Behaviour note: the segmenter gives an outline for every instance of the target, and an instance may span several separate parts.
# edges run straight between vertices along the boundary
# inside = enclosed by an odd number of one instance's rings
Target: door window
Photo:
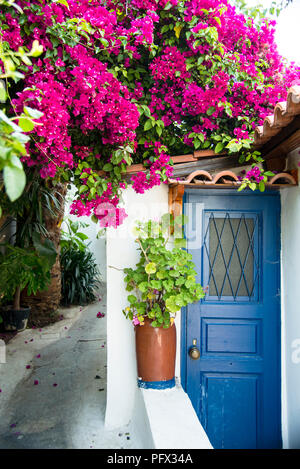
[[[203,282],[204,286],[208,286],[208,294],[205,300],[232,301],[250,301],[257,300],[258,293],[259,269],[259,259],[256,240],[258,233],[258,215],[253,213],[231,213],[209,212],[205,214],[205,232],[203,248],[204,248],[204,277]]]

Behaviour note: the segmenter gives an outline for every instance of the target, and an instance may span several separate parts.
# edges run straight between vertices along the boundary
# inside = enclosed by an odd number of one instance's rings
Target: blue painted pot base
[[[138,386],[139,388],[148,389],[155,389],[159,390],[172,388],[175,387],[175,376],[173,379],[165,381],[144,381],[140,379],[138,379]]]

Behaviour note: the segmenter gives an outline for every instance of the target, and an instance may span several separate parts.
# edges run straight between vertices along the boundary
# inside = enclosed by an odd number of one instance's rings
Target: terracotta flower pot
[[[174,324],[167,329],[155,327],[151,326],[151,320],[145,318],[145,324],[142,326],[135,326],[136,348],[138,375],[138,383],[139,387],[147,388],[160,389],[170,388],[175,386],[175,377],[176,337],[176,328]]]

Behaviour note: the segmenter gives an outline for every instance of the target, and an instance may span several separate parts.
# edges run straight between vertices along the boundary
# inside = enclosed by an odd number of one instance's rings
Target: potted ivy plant
[[[160,221],[138,222],[135,229],[136,233],[136,239],[140,252],[140,258],[135,268],[124,268],[126,290],[132,293],[128,296],[128,305],[123,311],[124,315],[133,322],[135,330],[138,377],[138,387],[162,389],[173,387],[175,383],[176,331],[174,322],[176,314],[181,308],[191,303],[199,301],[204,295],[203,287],[196,282],[196,273],[195,266],[192,260],[192,255],[185,250],[185,239],[181,236],[173,239],[173,247],[169,247],[169,236],[170,228],[174,229],[174,225],[181,228],[174,231],[182,233],[182,217],[177,217],[174,222],[167,213]]]
[[[27,249],[22,248],[8,244],[2,245],[4,248],[4,253],[0,253],[0,281],[1,303],[4,304],[1,308],[1,314],[4,324],[5,331],[21,331],[26,328],[30,311],[30,307],[24,307],[20,301],[22,290],[27,289],[28,294],[34,294],[38,291],[45,290],[50,281],[50,270],[55,261],[57,254],[50,240],[46,240],[42,243],[37,235],[35,239],[35,246]]]

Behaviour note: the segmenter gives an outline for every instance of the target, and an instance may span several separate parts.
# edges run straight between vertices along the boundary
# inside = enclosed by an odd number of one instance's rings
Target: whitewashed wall
[[[107,323],[108,369],[107,392],[106,426],[117,427],[128,423],[139,408],[139,403],[136,397],[137,378],[134,333],[132,323],[123,316],[122,311],[127,305],[128,292],[126,292],[123,279],[124,275],[122,269],[126,267],[134,267],[139,258],[139,254],[132,231],[136,220],[158,219],[162,215],[168,211],[168,186],[163,184],[150,190],[141,195],[135,193],[131,187],[123,191],[124,204],[128,216],[117,230],[110,228],[107,233]]]
[[[133,326],[122,316],[122,309],[127,306],[127,293],[124,288],[122,268],[127,267],[134,267],[139,257],[132,231],[135,220],[142,219],[157,218],[168,210],[168,186],[156,187],[142,195],[138,195],[130,187],[124,193],[124,202],[128,216],[123,225],[116,230],[109,229],[107,235],[107,284],[108,328],[107,332],[108,348],[108,394],[106,414],[106,424],[111,427],[116,427],[127,423],[140,413],[144,415],[144,410],[140,405],[139,392],[136,387],[136,364]],[[281,219],[281,287],[282,309],[282,431],[284,448],[300,448],[300,187],[281,189],[281,204],[282,208]],[[177,317],[177,347],[176,375],[180,376],[180,321]],[[299,159],[298,149],[289,156],[289,167],[295,168]]]
[[[300,448],[300,187],[281,190],[281,205],[282,209],[281,220],[281,226],[282,248],[281,257],[282,273],[281,286],[282,308],[282,413],[283,435],[283,444],[285,448]],[[291,167],[295,167],[299,158],[299,149],[291,154],[289,163]]]

